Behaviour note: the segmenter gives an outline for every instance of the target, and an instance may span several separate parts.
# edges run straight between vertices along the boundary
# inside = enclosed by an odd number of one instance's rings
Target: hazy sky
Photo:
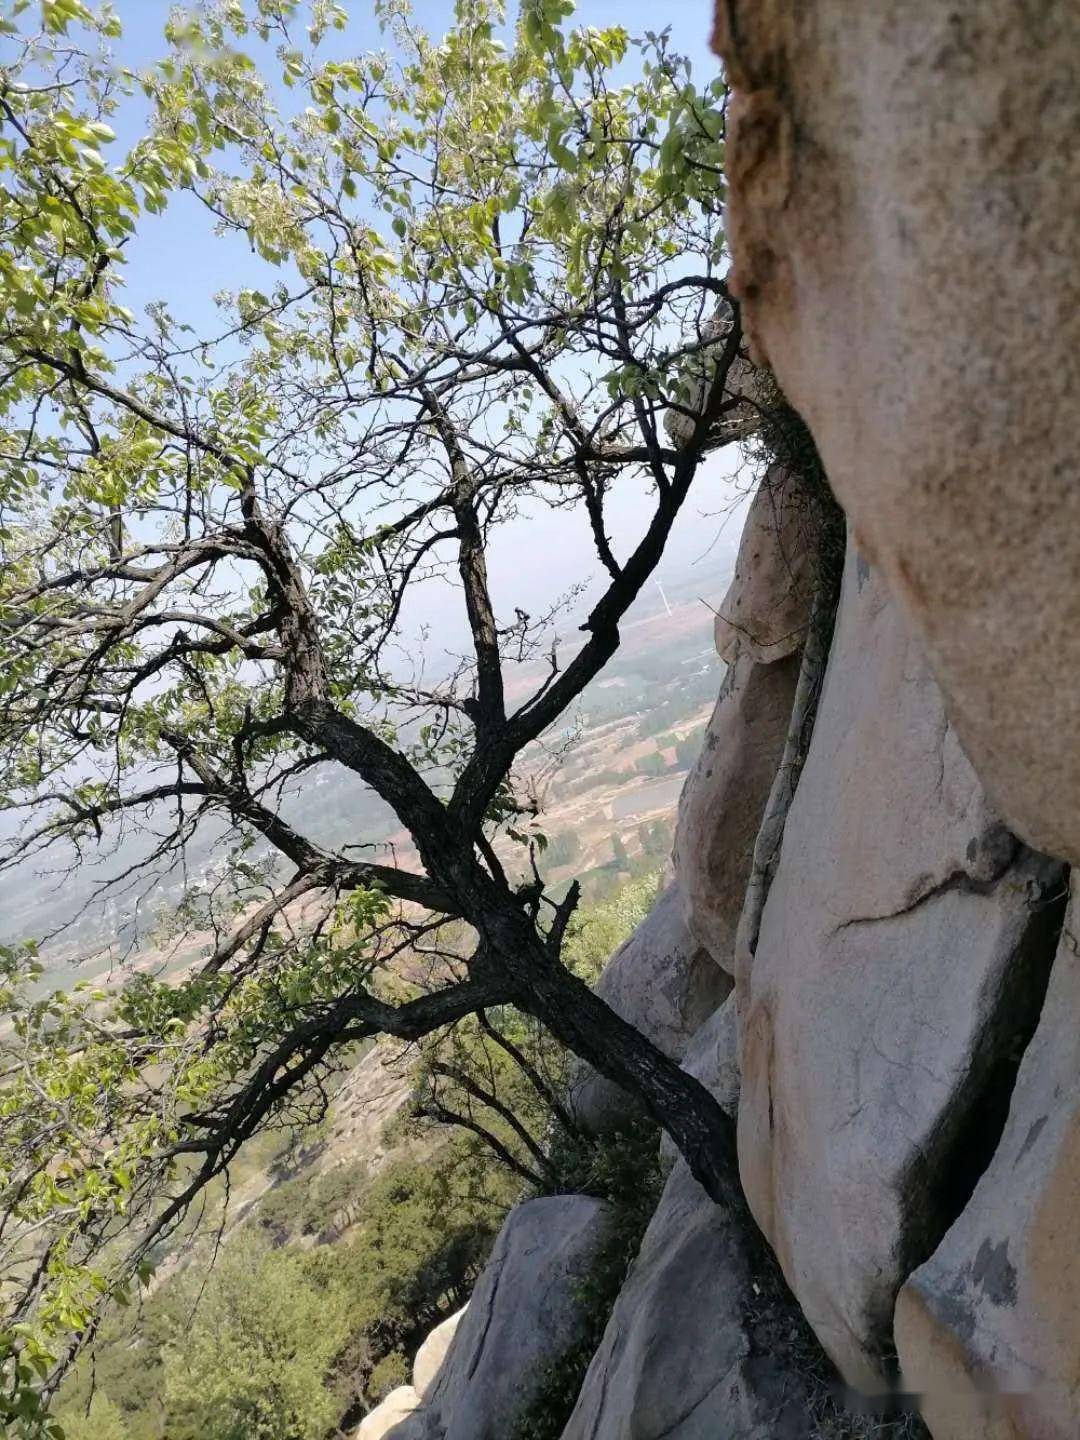
[[[191,195],[179,195],[160,216],[142,216],[138,237],[128,250],[124,302],[138,313],[148,301],[165,299],[176,318],[191,324],[202,335],[217,329],[213,296],[218,290],[266,285],[270,272],[239,235],[215,236],[212,217]],[[552,513],[537,507],[532,519],[503,528],[492,547],[490,565],[497,606],[505,613],[515,604],[535,612],[570,585],[599,569],[582,516]],[[739,489],[729,479],[739,457],[733,448],[706,462],[672,536],[660,574],[682,574],[692,565],[701,575],[700,593],[713,600],[727,582],[739,528],[731,513]],[[699,82],[715,73],[718,66],[707,45],[711,8],[707,0],[672,0],[660,7],[648,0],[578,0],[573,23],[622,24],[633,36],[670,26],[674,48],[690,57]],[[114,0],[124,27],[119,56],[129,66],[145,65],[163,53],[162,30],[173,0]],[[385,47],[386,39],[375,22],[371,0],[344,0],[351,19],[343,35],[330,34],[325,43],[326,52],[352,54]],[[612,536],[618,554],[640,532],[650,503],[646,493],[626,482],[612,507]],[[414,0],[414,15],[431,34],[441,33],[453,18],[453,0]],[[122,140],[135,139],[136,118],[117,125]],[[280,91],[282,104],[298,104],[293,92]],[[509,16],[516,17],[517,0],[508,0]],[[437,626],[441,619],[438,605],[432,615]]]
[[[139,315],[150,301],[164,300],[177,320],[191,325],[200,335],[214,335],[222,325],[212,297],[218,290],[266,286],[268,270],[240,236],[214,234],[214,218],[189,194],[175,196],[162,216],[143,215],[136,236],[126,251],[124,302]],[[581,513],[548,511],[537,503],[494,534],[488,562],[497,609],[505,617],[516,604],[538,615],[573,584],[590,580],[594,594],[603,576]],[[740,458],[735,448],[707,461],[677,523],[658,573],[661,580],[693,577],[693,592],[714,604],[727,586],[739,533],[746,481],[731,478]],[[671,25],[673,46],[693,58],[696,79],[707,80],[717,69],[707,43],[709,0],[671,0],[662,8],[647,0],[579,0],[575,21],[598,25],[621,23],[634,35]],[[120,61],[135,68],[150,63],[165,52],[162,31],[173,0],[114,0],[125,30],[117,48]],[[445,667],[445,649],[461,630],[460,595],[431,587],[425,593],[419,618],[432,629],[422,662],[429,674]],[[610,532],[616,554],[623,554],[640,535],[652,507],[644,483],[625,478],[610,500]],[[344,36],[332,38],[335,53],[354,54],[383,47],[384,40],[373,18],[371,0],[347,0],[351,21]],[[453,15],[453,0],[413,0],[416,17],[432,33],[441,33]],[[142,129],[138,101],[114,120],[121,143],[133,143]],[[657,605],[656,588],[650,583],[641,601],[651,609]],[[562,640],[575,648],[572,626],[559,625]],[[579,616],[588,594],[577,605]]]

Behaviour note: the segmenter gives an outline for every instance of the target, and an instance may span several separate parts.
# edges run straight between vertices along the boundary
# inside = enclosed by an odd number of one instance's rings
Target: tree
[[[567,1079],[567,1056],[540,1025],[507,1006],[491,1012],[484,1010],[422,1043],[420,1060],[415,1066],[410,1111],[413,1124],[421,1129],[451,1125],[468,1134],[520,1181],[540,1192],[561,1189],[552,1153],[552,1131],[557,1132],[559,1142],[587,1143],[564,1099]]]
[[[688,733],[676,741],[676,755],[678,764],[682,768],[690,768],[697,759],[704,741],[705,728],[698,728]]]
[[[382,1033],[413,1041],[490,1007],[514,1006],[644,1103],[712,1195],[740,1207],[731,1125],[704,1089],[610,1010],[561,961],[579,887],[554,901],[539,876],[517,885],[495,850],[507,837],[536,848],[518,765],[616,651],[623,617],[653,572],[705,454],[732,437],[727,375],[741,345],[737,314],[719,334],[711,318],[725,299],[718,188],[723,86],[697,93],[661,36],[630,80],[613,78],[632,53],[622,29],[563,31],[564,0],[529,0],[513,31],[490,0],[459,0],[454,28],[434,44],[394,0],[386,54],[322,59],[323,32],[347,21],[338,4],[314,4],[305,31],[297,0],[244,0],[169,21],[167,58],[137,77],[108,60],[119,26],[75,0],[46,0],[5,24],[14,60],[2,82],[0,448],[0,806],[21,824],[4,842],[3,869],[49,864],[74,877],[95,857],[119,856],[92,891],[97,902],[179,875],[178,928],[213,935],[179,977],[136,973],[115,991],[44,990],[43,965],[30,944],[0,953],[6,1025],[0,1152],[2,1279],[9,1325],[0,1342],[8,1419],[31,1432],[61,1368],[92,1334],[103,1295],[121,1292],[203,1189],[261,1127],[319,1113],[323,1079],[358,1040]],[[161,304],[139,319],[121,303],[123,269],[146,213],[159,214],[181,191],[252,247],[269,279],[221,298],[218,328],[195,333]],[[573,647],[560,638],[557,613],[536,616],[493,594],[487,561],[502,527],[547,506],[578,514],[590,533],[601,583]],[[365,831],[330,849],[286,813],[290,795],[343,772],[356,776],[412,837],[407,857],[365,853]],[[440,676],[408,663],[410,606],[449,576],[462,605],[462,655]],[[621,485],[647,485],[651,506],[636,541],[621,551],[609,537],[608,498]],[[521,704],[508,703],[507,669],[542,659],[547,670]],[[150,109],[145,135],[124,150],[108,122]],[[465,951],[440,944],[449,919],[470,939]],[[186,868],[202,839],[220,861]]]
[[[66,1440],[131,1440],[122,1413],[106,1395],[97,1392],[92,1399],[87,1412],[74,1418],[65,1425]]]
[[[341,1407],[327,1382],[334,1361],[348,1339],[351,1320],[350,1298],[344,1288],[321,1284],[306,1255],[273,1250],[258,1236],[243,1234],[228,1245],[208,1279],[194,1272],[184,1277],[190,1325],[167,1349],[164,1358],[164,1397],[169,1419],[169,1436],[183,1440],[322,1440],[335,1424]]]
[[[640,828],[641,846],[643,853],[648,856],[659,859],[666,859],[670,854],[672,846],[672,836],[670,828],[664,821],[658,819],[650,825],[644,825]]]
[[[665,773],[666,765],[662,754],[657,750],[653,750],[640,757],[636,762],[635,767],[639,773],[648,777],[658,777]]]
[[[545,857],[549,866],[553,868],[561,868],[570,865],[579,856],[581,849],[580,837],[576,831],[568,830],[551,837],[545,851]]]

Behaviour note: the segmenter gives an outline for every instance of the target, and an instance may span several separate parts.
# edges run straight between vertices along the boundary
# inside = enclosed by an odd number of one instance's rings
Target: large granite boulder
[[[400,1386],[392,1391],[364,1418],[355,1434],[355,1440],[425,1440],[425,1430],[419,1415],[420,1398],[412,1386]]]
[[[897,1291],[911,1270],[931,1253],[967,1195],[1001,1125],[1014,1065],[1038,1017],[1061,916],[1062,866],[1023,848],[999,820],[958,742],[919,644],[876,576],[850,545],[836,629],[808,757],[792,804],[750,968],[737,977],[741,1033],[740,1165],[747,1196],[811,1324],[848,1381],[868,1391],[881,1383]]]
[[[669,886],[632,934],[610,959],[597,985],[597,993],[621,1016],[643,1033],[670,1058],[680,1059],[692,1035],[731,991],[731,981],[690,933],[684,919],[682,898],[674,884]],[[577,1119],[588,1130],[598,1133],[615,1125],[634,1110],[633,1102],[620,1087],[582,1066],[572,1089],[571,1101]]]
[[[880,569],[929,654],[966,752],[1012,828],[1036,848],[1080,862],[1080,585],[1080,486],[1077,482],[1076,417],[1080,410],[1080,278],[1073,239],[1080,225],[1080,82],[1080,8],[1071,0],[991,0],[961,7],[932,0],[771,0],[726,0],[716,6],[716,41],[736,90],[727,125],[728,229],[744,323],[813,433],[835,492],[853,523],[861,550]]]
[[[729,664],[697,761],[688,776],[680,799],[674,849],[674,868],[690,929],[720,967],[732,971],[735,939],[760,822],[783,750],[798,677],[811,600],[807,553],[813,542],[813,515],[789,475],[774,467],[763,480],[747,514],[733,581],[719,609],[716,625],[717,647]]]
[[[801,1337],[790,1330],[791,1312],[783,1302],[774,1310],[768,1303],[761,1269],[748,1261],[742,1238],[722,1208],[711,1202],[680,1159],[672,1173],[588,1371],[562,1440],[807,1440],[818,1433],[811,1422],[810,1385],[796,1362]]]
[[[427,1399],[433,1390],[459,1325],[467,1310],[467,1304],[434,1328],[421,1345],[414,1359],[411,1385],[422,1401]]]
[[[1080,905],[1073,897],[1038,1027],[1021,1065],[1001,1143],[967,1206],[929,1261],[920,1267],[901,1291],[896,1312],[896,1341],[907,1387],[923,1395],[925,1414],[936,1440],[1074,1440],[1080,1433],[1080,1008]]]
[[[531,1200],[513,1210],[504,1225],[455,1334],[425,1408],[425,1440],[505,1440],[542,1385],[546,1368],[582,1340],[581,1288],[607,1236],[611,1207],[591,1197],[569,1195]]]

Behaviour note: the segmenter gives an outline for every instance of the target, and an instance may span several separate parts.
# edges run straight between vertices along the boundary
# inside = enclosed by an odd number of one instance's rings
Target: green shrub
[[[568,967],[590,984],[595,983],[608,959],[644,918],[657,897],[662,881],[660,873],[653,867],[648,872],[636,879],[623,883],[611,897],[582,911],[572,922],[564,944],[563,957]]]
[[[130,1440],[130,1432],[125,1423],[123,1412],[105,1393],[99,1391],[92,1396],[88,1408],[82,1407],[65,1420],[64,1427],[65,1440]]]
[[[366,1395],[373,1405],[385,1398],[391,1391],[407,1383],[411,1372],[409,1362],[402,1351],[396,1350],[386,1355],[373,1366],[366,1387]]]
[[[252,1223],[266,1232],[275,1243],[282,1244],[296,1238],[318,1236],[328,1229],[338,1213],[357,1204],[368,1182],[369,1172],[365,1161],[354,1161],[315,1176],[302,1173],[273,1186],[259,1200],[252,1214]]]
[[[349,1338],[350,1303],[344,1287],[324,1285],[302,1253],[270,1248],[267,1241],[253,1232],[239,1235],[226,1246],[208,1280],[194,1273],[183,1276],[182,1287],[191,1303],[193,1319],[185,1331],[176,1334],[164,1353],[164,1390],[169,1440],[323,1440],[336,1421],[340,1409],[333,1385],[334,1363]]]

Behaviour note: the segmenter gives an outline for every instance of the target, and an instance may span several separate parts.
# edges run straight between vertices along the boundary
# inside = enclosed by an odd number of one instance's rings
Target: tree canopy
[[[529,0],[510,22],[493,0],[461,0],[443,38],[425,36],[401,0],[379,3],[386,48],[347,59],[347,13],[330,0],[229,0],[169,19],[162,59],[140,71],[125,68],[118,20],[77,0],[18,0],[3,9],[0,91],[0,869],[47,865],[73,875],[112,855],[92,895],[130,905],[165,872],[181,878],[176,926],[196,933],[198,956],[173,975],[136,968],[113,986],[48,988],[47,951],[29,941],[2,949],[3,1066],[0,1112],[0,1280],[4,1301],[2,1414],[34,1434],[60,1371],[92,1334],[103,1298],[122,1292],[199,1192],[260,1127],[319,1111],[324,1077],[357,1040],[383,1034],[413,1041],[489,1006],[514,1005],[644,1102],[712,1192],[738,1203],[729,1125],[705,1091],[619,1019],[561,961],[578,890],[550,896],[536,861],[544,842],[517,767],[618,648],[621,620],[654,570],[706,453],[738,437],[742,402],[728,378],[741,346],[737,312],[727,303],[720,222],[723,84],[697,89],[663,34],[633,43],[623,29],[568,29],[566,0]],[[123,275],[147,222],[183,201],[211,214],[223,244],[239,235],[266,268],[267,284],[218,295],[211,327],[160,302],[138,315],[124,305]],[[588,530],[600,586],[579,631],[564,634],[565,611],[536,614],[491,590],[488,555],[503,526],[528,525],[538,506],[564,511]],[[408,849],[374,845],[361,814],[349,842],[329,848],[288,816],[289,795],[356,775],[410,837]],[[415,596],[434,592],[460,613],[461,652],[440,668],[415,652]],[[650,497],[639,535],[621,547],[612,539],[611,496],[633,483]],[[494,846],[506,834],[521,842],[533,878],[509,875]],[[191,845],[209,833],[221,863],[187,870]],[[511,701],[508,676],[543,662],[532,692]]]

